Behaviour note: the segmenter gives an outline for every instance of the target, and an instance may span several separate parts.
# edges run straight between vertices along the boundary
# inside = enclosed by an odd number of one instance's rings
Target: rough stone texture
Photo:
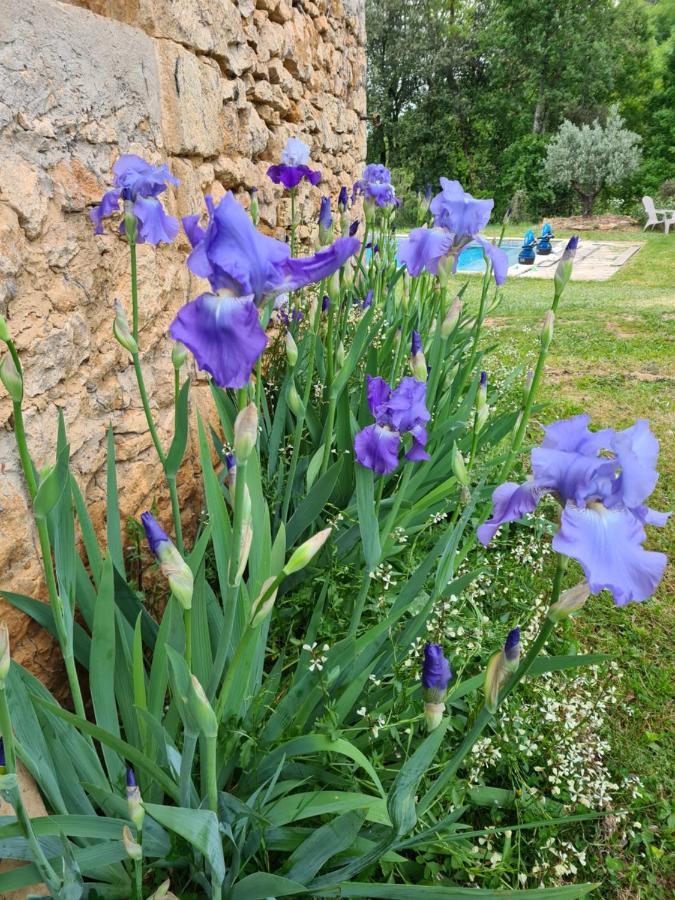
[[[182,185],[166,194],[168,209],[179,216],[201,210],[204,192],[217,198],[230,188],[246,203],[248,187],[258,186],[262,225],[272,231],[288,221],[289,206],[264,174],[291,135],[301,136],[311,145],[313,160],[325,175],[321,190],[302,188],[297,209],[305,221],[299,238],[313,241],[320,193],[336,194],[341,183],[351,183],[361,169],[365,150],[364,0],[240,0],[75,0],[69,3],[55,0],[0,0],[0,312],[7,318],[25,367],[25,418],[30,447],[37,466],[53,461],[57,405],[64,410],[71,445],[73,470],[87,498],[98,528],[104,521],[104,436],[110,422],[116,438],[122,516],[135,515],[157,497],[164,524],[169,525],[166,501],[127,354],[112,339],[112,300],[117,296],[129,307],[128,259],[125,245],[110,227],[102,237],[94,237],[88,215],[109,181],[111,165],[121,152],[137,152],[153,162],[167,161]],[[139,247],[141,346],[145,373],[160,436],[166,444],[172,417],[168,325],[178,307],[196,293],[198,285],[185,266],[187,246],[184,236],[173,247]],[[11,405],[3,389],[0,404],[0,586],[33,596],[44,596],[34,533],[14,443]],[[0,602],[0,613],[10,626],[15,657],[53,684],[58,660],[42,630]],[[199,511],[192,446],[179,477],[187,528]],[[208,403],[208,389],[194,372],[193,404]]]

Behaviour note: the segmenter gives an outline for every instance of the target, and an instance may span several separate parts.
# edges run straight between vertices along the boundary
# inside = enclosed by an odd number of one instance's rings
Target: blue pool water
[[[477,244],[470,244],[460,252],[458,263],[458,271],[463,272],[468,272],[481,273],[485,271],[485,262],[482,248]],[[518,257],[522,244],[521,240],[503,239],[501,246],[507,253],[510,266],[516,265],[518,261]]]

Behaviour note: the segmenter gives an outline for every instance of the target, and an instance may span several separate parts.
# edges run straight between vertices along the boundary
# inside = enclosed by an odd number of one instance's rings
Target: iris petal
[[[182,220],[184,230],[192,247],[194,248],[200,243],[204,236],[205,231],[199,224],[201,216],[197,213],[196,215],[184,216]]]
[[[606,457],[590,456],[549,448],[541,447],[532,449],[531,457],[534,479],[538,488],[559,493],[564,501],[572,500],[578,505],[584,505],[585,501],[592,497],[604,495],[610,489],[616,466],[615,461]]]
[[[142,243],[157,244],[161,242],[170,243],[174,240],[179,230],[179,224],[176,218],[166,214],[160,201],[152,197],[147,198],[139,196],[134,203],[133,211],[138,221],[138,227],[137,242]]]
[[[493,513],[491,518],[477,529],[477,537],[484,546],[488,545],[501,525],[507,522],[516,521],[536,508],[540,494],[534,483],[530,481],[520,485],[508,481],[496,488],[492,495]]]
[[[296,290],[309,284],[317,282],[327,278],[340,268],[349,258],[359,250],[360,244],[357,238],[343,237],[338,239],[332,244],[310,257],[284,259],[278,267],[279,278],[273,290]],[[267,286],[272,290],[272,283]]]
[[[497,285],[503,284],[506,280],[509,266],[508,255],[505,250],[486,240],[479,235],[475,235],[475,240],[483,249],[492,264],[494,278]]]
[[[371,469],[379,474],[387,474],[393,472],[398,467],[398,456],[400,444],[400,434],[375,424],[366,427],[356,435],[354,446],[357,461],[363,466]]]
[[[419,381],[411,376],[404,377],[392,393],[387,405],[392,425],[400,432],[412,431],[416,426],[429,421],[430,414],[426,407],[426,390],[427,386],[425,382]]]
[[[289,190],[298,186],[303,179],[305,179],[315,186],[321,181],[321,172],[312,170],[306,165],[288,165],[280,164],[270,166],[267,171],[268,176],[275,184],[282,184],[285,188]]]
[[[631,427],[615,434],[612,446],[621,469],[619,487],[622,505],[631,508],[640,505],[653,491],[658,479],[656,468],[659,449],[659,442],[650,430],[648,420],[639,420]]]
[[[469,235],[474,236],[488,223],[494,204],[492,199],[477,199],[465,192],[459,182],[441,178],[440,180],[442,191],[433,198],[430,204],[430,210],[435,219],[435,224],[445,228],[459,236]]]
[[[664,572],[666,561],[665,554],[645,550],[642,546],[646,536],[641,523],[628,509],[607,509],[599,504],[583,508],[568,503],[563,510],[560,529],[554,537],[552,546],[555,551],[577,560],[583,568],[591,593],[597,593],[603,589],[610,590],[617,605],[622,606],[631,601],[641,601],[651,596]]]
[[[113,189],[105,193],[102,198],[100,204],[93,208],[90,212],[90,218],[95,226],[95,234],[103,234],[103,218],[111,215],[119,210],[120,190]]]
[[[417,276],[424,270],[437,275],[439,262],[451,251],[453,243],[453,234],[443,229],[425,227],[412,230],[408,236],[399,240],[397,254],[399,261],[406,265],[408,271],[411,276]]]
[[[605,429],[595,432],[591,432],[588,427],[591,417],[587,414],[580,414],[573,417],[553,423],[544,427],[545,436],[542,442],[542,447],[596,456],[600,450],[609,448],[615,433],[613,429]]]
[[[212,294],[205,294],[181,308],[169,329],[172,337],[186,345],[194,355],[199,368],[210,373],[217,384],[222,387],[241,388],[248,382],[252,370],[268,341],[260,324],[257,308],[250,297],[217,297]]]
[[[379,376],[373,377],[367,374],[367,400],[370,411],[374,418],[379,419],[381,407],[386,403],[391,395],[391,387],[384,379]]]

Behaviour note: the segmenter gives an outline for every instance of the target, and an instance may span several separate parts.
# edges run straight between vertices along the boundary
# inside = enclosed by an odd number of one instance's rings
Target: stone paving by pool
[[[645,242],[621,242],[586,240],[581,235],[573,269],[572,280],[581,281],[602,281],[610,278],[643,246]],[[552,242],[554,251],[547,257],[537,256],[535,264],[528,266],[516,264],[509,268],[509,277],[539,278],[553,278],[556,266],[567,242],[557,239]]]

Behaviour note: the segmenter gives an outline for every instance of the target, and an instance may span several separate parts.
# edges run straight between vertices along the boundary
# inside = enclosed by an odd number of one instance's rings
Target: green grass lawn
[[[634,230],[629,232],[582,232],[580,239],[645,240],[645,245],[610,281],[569,283],[560,306],[541,397],[547,404],[541,421],[548,421],[585,411],[589,412],[596,427],[626,427],[639,418],[648,418],[661,443],[660,478],[651,505],[661,509],[673,509],[675,466],[673,455],[675,360],[675,236]],[[612,720],[611,742],[617,768],[626,773],[638,773],[650,786],[653,815],[647,811],[648,828],[664,830],[656,810],[663,809],[660,799],[671,796],[675,751],[672,704],[675,675],[672,640],[675,623],[675,568],[672,562],[675,531],[672,521],[665,529],[649,528],[648,547],[671,553],[671,563],[654,600],[618,610],[607,597],[592,599],[574,625],[579,641],[590,650],[610,653],[623,667],[624,700]],[[529,352],[534,359],[542,315],[551,302],[552,284],[543,280],[513,278],[503,287],[501,304],[490,318],[490,336],[497,339],[506,361],[516,361]],[[629,893],[617,892],[616,897],[670,897],[675,884],[667,863],[657,858],[655,885],[639,884],[646,877],[641,869],[633,880],[629,848],[615,862],[622,890],[630,885]],[[508,229],[508,236],[520,236],[527,226]],[[646,861],[654,853],[645,844]]]

